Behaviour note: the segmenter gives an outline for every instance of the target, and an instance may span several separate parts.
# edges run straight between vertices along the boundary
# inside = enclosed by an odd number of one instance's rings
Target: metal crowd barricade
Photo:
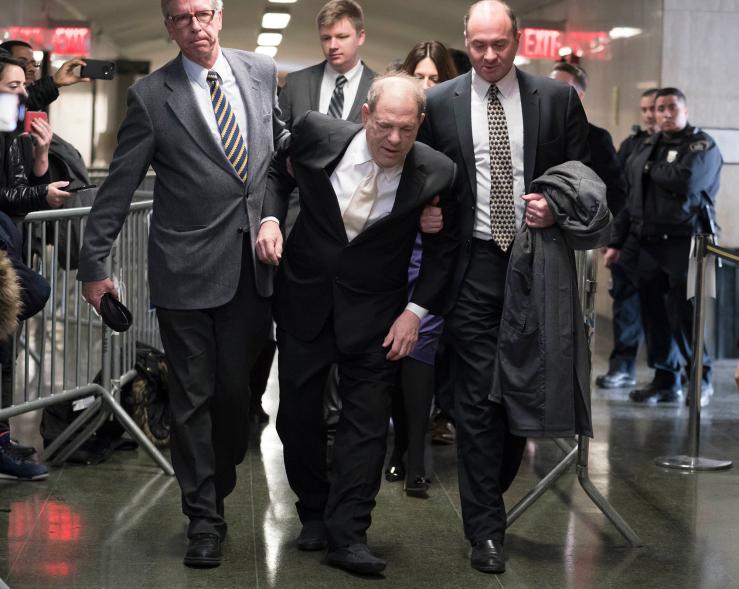
[[[706,458],[700,456],[700,422],[703,362],[705,315],[705,276],[708,258],[713,264],[715,255],[721,259],[735,263],[739,262],[739,255],[714,245],[712,235],[698,235],[694,237],[692,252],[695,259],[695,279],[692,344],[693,356],[691,360],[689,391],[688,397],[691,401],[688,426],[689,448],[687,455],[665,456],[655,458],[655,463],[659,466],[691,472],[724,470],[732,467],[732,460]]]
[[[120,234],[111,251],[109,271],[118,280],[120,297],[133,313],[133,326],[125,333],[114,333],[105,326],[89,305],[82,300],[81,285],[76,279],[77,249],[91,207],[34,212],[25,217],[23,224],[26,263],[44,276],[51,286],[51,295],[44,309],[22,325],[13,351],[12,406],[0,408],[0,420],[61,403],[77,402],[82,411],[44,451],[44,460],[61,463],[80,447],[107,420],[113,416],[168,475],[174,474],[170,464],[121,406],[119,400],[120,389],[135,378],[136,343],[140,342],[161,348],[156,320],[148,302],[147,258],[148,224],[152,205],[151,193],[138,191]]]
[[[638,547],[642,545],[640,538],[623,518],[593,484],[589,477],[588,465],[589,457],[589,440],[587,436],[579,435],[573,448],[569,440],[554,439],[555,443],[566,455],[556,466],[515,505],[511,508],[507,515],[508,526],[510,526],[548,490],[552,488],[560,477],[575,463],[578,482],[590,499],[632,546]],[[597,280],[596,251],[575,251],[579,295],[585,323],[588,345],[591,346],[595,328],[595,303]]]

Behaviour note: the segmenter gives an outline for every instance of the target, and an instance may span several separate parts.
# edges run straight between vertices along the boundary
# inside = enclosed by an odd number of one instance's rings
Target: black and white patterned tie
[[[344,99],[343,89],[347,82],[347,78],[343,75],[339,75],[336,80],[335,88],[332,95],[328,111],[328,115],[334,118],[340,119],[342,118]]]
[[[490,161],[490,176],[491,180],[490,201],[491,235],[493,240],[503,251],[507,251],[515,236],[515,210],[513,196],[513,177],[511,151],[507,123],[504,110],[497,95],[498,90],[496,85],[491,85],[489,89],[487,107]]]

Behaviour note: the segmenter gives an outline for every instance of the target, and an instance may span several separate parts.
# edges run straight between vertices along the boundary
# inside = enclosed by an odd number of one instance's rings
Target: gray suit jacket
[[[222,49],[240,87],[247,115],[248,181],[243,183],[226,157],[222,146],[214,139],[196,105],[190,84],[179,56],[132,86],[128,93],[128,112],[119,132],[117,146],[107,179],[98,191],[84,234],[78,277],[82,281],[99,280],[107,276],[105,261],[126,217],[134,192],[151,164],[156,174],[153,210],[149,234],[149,280],[152,305],[173,309],[193,309],[214,307],[227,303],[235,293],[241,270],[242,242],[247,231],[254,247],[264,197],[266,173],[275,146],[288,135],[280,119],[276,99],[276,70],[274,62],[268,57],[239,50]],[[263,297],[271,294],[271,272],[255,261],[256,288]]]
[[[279,96],[279,103],[283,119],[288,129],[292,128],[293,122],[308,111],[319,111],[320,93],[326,60],[313,66],[288,74],[284,85]],[[347,120],[351,122],[361,123],[361,106],[366,101],[368,90],[376,74],[363,63],[363,69],[356,95]]]

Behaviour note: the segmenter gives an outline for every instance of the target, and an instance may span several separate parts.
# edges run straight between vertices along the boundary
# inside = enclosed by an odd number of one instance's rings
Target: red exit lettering
[[[557,30],[539,29],[527,28],[522,30],[523,42],[519,50],[519,55],[531,59],[557,59],[559,55],[559,50],[561,46],[561,32]]]

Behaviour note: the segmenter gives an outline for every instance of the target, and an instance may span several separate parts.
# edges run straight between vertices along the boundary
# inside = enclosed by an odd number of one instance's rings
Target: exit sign
[[[56,55],[69,56],[81,56],[86,57],[90,55],[91,45],[91,31],[89,27],[55,27],[51,28],[41,27],[14,26],[7,29],[9,39],[26,41],[36,50],[43,50],[50,51]]]
[[[610,39],[607,32],[599,31],[564,31],[552,29],[536,28],[525,28],[520,31],[522,32],[518,55],[531,59],[551,60],[555,61],[560,58],[560,49],[568,48],[576,55],[588,57],[592,59],[610,59],[609,44]]]

